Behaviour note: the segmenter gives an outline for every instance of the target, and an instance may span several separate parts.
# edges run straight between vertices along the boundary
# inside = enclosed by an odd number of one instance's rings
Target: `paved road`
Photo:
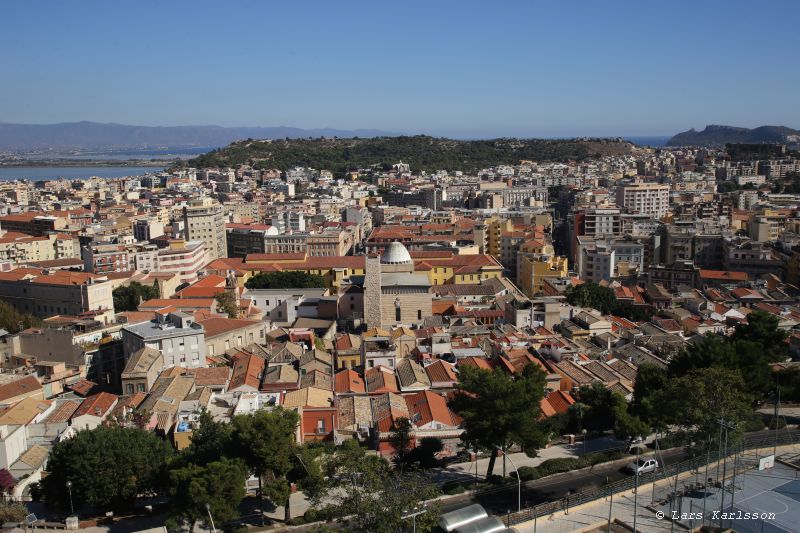
[[[577,492],[585,489],[603,487],[606,483],[616,481],[631,475],[621,471],[621,467],[617,463],[610,465],[598,465],[593,468],[559,474],[540,480],[523,482],[522,491],[522,508],[533,505],[562,498],[570,492]],[[474,503],[482,504],[491,514],[503,514],[517,508],[517,484],[510,484],[489,492],[474,494],[466,494],[443,500],[442,511],[447,512]],[[665,463],[669,464],[682,461],[687,457],[684,449],[674,449],[662,453]],[[642,483],[647,483],[650,477],[641,476]]]

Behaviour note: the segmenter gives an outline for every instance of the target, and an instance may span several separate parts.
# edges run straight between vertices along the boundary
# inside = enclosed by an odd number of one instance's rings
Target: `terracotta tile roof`
[[[188,299],[152,299],[139,304],[138,311],[149,310],[161,310],[165,308],[172,308],[184,310],[205,309],[215,308],[216,302],[213,298],[190,298]]]
[[[348,429],[353,430],[357,429],[358,425],[369,426],[373,425],[372,406],[371,398],[366,396],[346,396],[338,398],[338,425],[339,429]]]
[[[549,394],[546,399],[556,413],[562,414],[567,413],[569,407],[575,403],[575,401],[569,393],[562,391],[556,391]]]
[[[418,388],[429,388],[431,384],[425,371],[418,363],[406,358],[397,363],[396,374],[400,383],[401,389]]]
[[[188,373],[194,376],[195,380],[195,385],[198,387],[213,386],[226,386],[231,375],[231,368],[227,366],[223,366],[221,367],[209,367],[188,369]]]
[[[408,408],[410,419],[415,426],[420,426],[435,422],[449,426],[458,426],[457,418],[448,408],[446,399],[439,394],[429,391],[422,391],[417,393],[405,396],[406,403]]]
[[[432,385],[433,384],[446,384],[458,382],[458,377],[455,372],[452,364],[442,360],[438,360],[425,367],[425,370]]]
[[[370,393],[375,393],[398,392],[399,390],[395,373],[389,369],[381,366],[369,369],[365,373],[367,391]]]
[[[334,389],[337,394],[350,393],[362,393],[366,392],[366,385],[361,375],[351,369],[346,369],[339,372],[335,375],[335,382]]]
[[[40,391],[44,388],[43,387],[35,376],[26,376],[26,377],[1,385],[0,386],[0,402],[19,397],[20,396]]]
[[[259,324],[263,323],[258,320],[236,319],[221,317],[213,317],[197,322],[205,329],[205,338],[208,339],[220,335]]]
[[[105,416],[114,406],[119,398],[116,395],[105,392],[101,392],[83,400],[81,404],[72,416],[73,419],[85,415],[89,415],[101,417]]]
[[[22,400],[14,405],[3,410],[0,414],[0,425],[28,425],[37,417],[48,410],[54,401],[38,399],[30,397]]]
[[[288,364],[271,364],[265,373],[261,388],[266,388],[267,385],[273,385],[294,386],[294,388],[298,388],[300,376],[293,366]]]
[[[45,420],[46,423],[63,423],[69,421],[74,413],[79,407],[81,405],[81,401],[75,400],[68,400],[57,403],[55,408],[48,416]]]
[[[371,397],[373,418],[377,424],[379,432],[387,432],[392,430],[395,420],[399,418],[410,418],[408,406],[403,397],[394,393],[388,392],[372,398]]]
[[[249,354],[245,354],[235,362],[231,379],[229,385],[229,390],[233,391],[240,387],[247,386],[252,388],[257,391],[260,387],[262,375],[266,364],[264,359],[255,355]]]
[[[459,358],[457,362],[457,366],[465,365],[466,366],[472,366],[483,369],[488,370],[492,370],[492,366],[486,358],[470,356],[470,357]]]
[[[553,416],[558,413],[555,410],[547,400],[547,398],[541,398],[540,403],[541,417],[545,418]]]
[[[308,407],[329,407],[333,405],[333,391],[310,387],[288,392],[284,396],[283,405],[285,408]]]
[[[699,269],[699,275],[701,279],[711,279],[723,281],[747,281],[748,277],[747,272],[732,271],[724,271]]]
[[[301,378],[300,387],[303,388],[313,387],[321,389],[333,391],[333,381],[331,376],[324,372],[317,370],[314,370],[306,373]]]

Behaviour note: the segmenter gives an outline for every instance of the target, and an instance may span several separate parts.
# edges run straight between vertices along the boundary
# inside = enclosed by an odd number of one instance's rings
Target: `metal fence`
[[[774,447],[792,444],[800,442],[800,430],[790,430],[786,429],[746,435],[735,448],[731,447],[726,453],[717,451],[703,453],[682,461],[668,465],[660,465],[656,472],[638,476],[638,489],[641,498],[642,491],[649,491],[650,505],[674,499],[676,494],[706,486],[710,481],[701,467],[735,455],[737,464],[746,469],[758,465],[757,454],[749,456],[743,452],[767,449],[771,452]],[[569,512],[569,509],[593,501],[609,497],[613,494],[633,490],[637,484],[637,477],[633,475],[598,488],[588,489],[571,494],[561,499],[543,503],[505,515],[502,519],[507,526],[529,521],[558,512]],[[678,486],[678,475],[687,472],[695,472],[695,478],[686,479]],[[720,475],[719,468],[708,469],[708,475],[714,474],[712,483],[719,483]],[[656,482],[675,477],[675,487],[670,484],[658,486]],[[703,480],[699,481],[702,474]]]

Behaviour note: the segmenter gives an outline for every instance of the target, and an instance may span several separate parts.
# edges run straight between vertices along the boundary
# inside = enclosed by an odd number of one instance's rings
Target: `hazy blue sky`
[[[691,0],[667,2],[563,1],[538,2],[404,1],[336,2],[266,1],[65,1],[5,0],[0,18],[0,121],[38,123],[84,120],[149,125],[216,124],[230,126],[273,126],[367,128],[461,136],[536,135],[665,135],[710,123],[750,126],[777,124],[800,127],[800,32],[797,28],[800,6],[798,0],[757,2]]]

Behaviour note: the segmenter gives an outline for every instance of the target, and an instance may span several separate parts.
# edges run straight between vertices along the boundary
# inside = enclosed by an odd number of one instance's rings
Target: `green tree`
[[[95,429],[78,431],[73,438],[56,443],[48,458],[48,475],[42,479],[41,486],[47,505],[59,509],[68,508],[69,502],[65,489],[67,480],[72,482],[72,495],[76,504],[93,506],[103,509],[126,509],[142,494],[160,494],[164,486],[167,462],[172,454],[171,446],[151,432],[135,428],[125,428],[117,426],[101,426]]]
[[[603,314],[611,314],[634,321],[642,321],[652,319],[653,311],[652,307],[636,306],[626,302],[621,302],[617,299],[613,289],[601,286],[591,281],[577,286],[569,286],[565,294],[568,302],[572,305],[597,309]]]
[[[664,406],[659,400],[658,394],[667,387],[669,380],[669,375],[666,368],[647,363],[638,366],[633,395],[629,410],[633,416],[637,416],[643,421],[656,427],[664,427],[664,419],[669,415],[664,410]]]
[[[250,289],[283,289],[306,288],[325,288],[326,283],[323,277],[316,275],[298,271],[287,271],[283,272],[265,272],[259,273],[250,278],[244,285]]]
[[[698,342],[691,344],[670,362],[669,371],[671,376],[680,377],[696,369],[715,367],[727,368],[736,371],[745,379],[746,391],[754,395],[754,400],[763,398],[774,390],[774,380],[770,364],[786,357],[786,349],[783,341],[787,334],[778,328],[778,319],[762,311],[754,311],[748,315],[748,322],[739,325],[730,337],[712,334],[708,335]]]
[[[230,424],[214,421],[210,413],[204,409],[200,415],[193,429],[190,444],[182,453],[185,461],[200,465],[207,464],[227,454],[232,446],[231,433],[232,428]]]
[[[40,326],[42,322],[41,319],[30,314],[24,314],[19,312],[11,305],[8,302],[0,301],[0,328],[4,329],[9,332],[15,333],[27,328]]]
[[[235,295],[231,292],[226,291],[217,294],[215,298],[217,304],[218,310],[226,314],[229,318],[233,319],[238,318],[239,310]]]
[[[394,421],[393,430],[389,436],[389,442],[393,448],[394,452],[392,456],[392,460],[396,468],[402,472],[404,468],[410,465],[410,461],[412,457],[413,443],[413,427],[409,419],[404,417],[400,417]]]
[[[464,431],[462,438],[469,449],[480,448],[491,452],[487,476],[492,476],[497,448],[503,452],[503,473],[506,474],[505,452],[514,444],[518,444],[531,453],[546,443],[546,435],[539,419],[541,414],[540,405],[545,389],[545,373],[536,365],[528,364],[518,376],[512,376],[498,369],[492,371],[470,367],[462,367],[456,393],[450,401],[450,407],[463,418]]]
[[[202,466],[191,463],[172,469],[169,473],[169,486],[168,493],[170,497],[168,522],[171,530],[178,526],[188,525],[190,532],[194,531],[195,524],[199,521],[207,522],[209,512],[217,525],[232,519],[238,517],[238,507],[245,495],[245,483],[247,476],[247,469],[242,461],[221,458]]]
[[[289,500],[290,490],[287,475],[293,467],[295,446],[294,437],[299,421],[299,415],[294,411],[277,408],[271,411],[258,411],[253,414],[235,416],[232,420],[233,456],[242,458],[250,470],[259,480],[259,496],[263,499],[265,492],[276,506],[284,506],[287,522],[290,516]],[[262,504],[262,523],[263,521],[263,502]]]
[[[434,437],[425,437],[420,440],[416,448],[413,449],[411,455],[412,463],[423,469],[428,469],[436,467],[440,465],[440,461],[437,456],[444,448],[444,444],[441,439]]]
[[[670,422],[679,426],[695,442],[717,442],[720,428],[719,422],[721,419],[736,429],[729,432],[729,443],[735,444],[742,435],[746,422],[751,418],[753,411],[753,399],[746,391],[744,379],[737,371],[714,367],[694,370],[684,376],[670,381],[668,387],[661,395],[661,399],[673,413]]]
[[[747,321],[737,326],[731,338],[734,342],[739,341],[753,342],[758,345],[759,354],[769,362],[775,362],[784,359],[788,353],[784,342],[788,334],[779,328],[779,319],[775,316],[760,310],[756,310],[747,315]]]
[[[159,292],[158,285],[146,286],[134,281],[128,285],[118,287],[112,291],[115,312],[130,311],[136,311],[141,302],[159,297]]]
[[[367,452],[354,440],[348,440],[334,453],[326,456],[325,469],[329,481],[321,496],[327,500],[334,499],[336,503],[327,509],[330,514],[346,524],[347,530],[360,532],[391,533],[410,530],[410,519],[403,519],[404,514],[439,495],[439,489],[424,477],[416,473],[401,473],[393,469],[385,459]],[[416,525],[418,531],[431,531],[436,525],[440,512],[438,502],[429,502],[426,506],[427,512],[417,517]]]

